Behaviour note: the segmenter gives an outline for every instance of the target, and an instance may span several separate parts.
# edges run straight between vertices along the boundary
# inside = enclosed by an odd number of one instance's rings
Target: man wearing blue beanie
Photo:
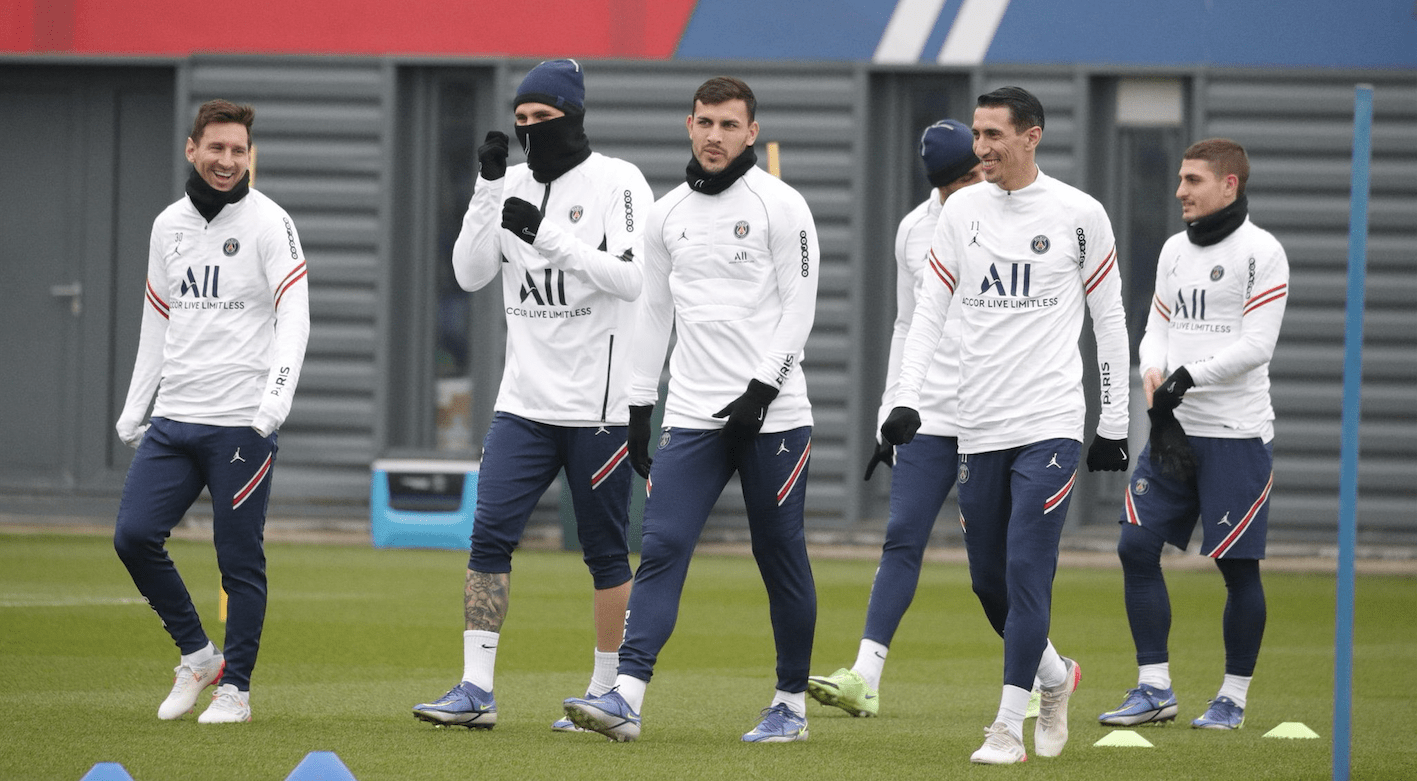
[[[956,394],[958,381],[958,317],[951,317],[929,370],[921,401],[922,428],[911,443],[897,447],[880,440],[866,467],[865,479],[869,481],[878,463],[892,467],[889,516],[884,544],[869,599],[865,625],[855,664],[827,676],[813,676],[808,679],[808,694],[821,703],[843,709],[853,716],[877,716],[879,707],[878,691],[889,645],[916,591],[924,551],[942,506],[954,485],[957,468]],[[897,313],[890,346],[887,379],[878,415],[877,428],[889,414],[896,391],[904,344],[914,312],[921,274],[925,272],[931,239],[945,200],[957,190],[981,181],[980,161],[974,154],[971,128],[947,118],[926,128],[920,137],[919,152],[932,193],[899,223],[895,245]]]
[[[509,136],[492,130],[477,152],[481,171],[451,259],[457,280],[466,291],[477,291],[500,277],[507,325],[505,369],[483,448],[465,588],[464,668],[461,682],[440,699],[413,707],[415,717],[437,724],[490,730],[498,720],[492,684],[496,652],[508,605],[512,554],[540,497],[564,468],[575,512],[579,542],[593,581],[596,645],[588,695],[601,695],[613,686],[632,574],[628,560],[628,514],[631,480],[627,452],[629,339],[642,282],[644,212],[653,195],[642,173],[631,163],[592,152],[583,128],[585,94],[582,67],[573,59],[539,63],[522,81],[513,102],[516,135],[528,162],[508,168]],[[552,724],[553,730],[580,731],[563,718]]]

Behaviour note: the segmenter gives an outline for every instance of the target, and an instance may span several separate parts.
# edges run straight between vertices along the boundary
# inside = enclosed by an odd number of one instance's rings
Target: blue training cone
[[[115,762],[101,762],[94,765],[79,781],[135,781],[126,770],[122,764]]]
[[[358,781],[335,753],[326,751],[309,752],[287,777],[285,781]]]

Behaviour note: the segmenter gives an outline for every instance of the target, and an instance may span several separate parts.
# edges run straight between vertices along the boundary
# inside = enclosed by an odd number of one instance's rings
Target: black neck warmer
[[[592,152],[583,128],[584,113],[568,111],[565,116],[530,125],[515,127],[515,133],[527,157],[527,162],[535,180],[544,184],[551,182],[587,159]]]
[[[1187,224],[1186,232],[1189,239],[1193,244],[1200,246],[1210,246],[1225,239],[1243,224],[1247,218],[1247,197],[1241,193],[1232,203],[1221,209]]]
[[[229,191],[219,191],[209,185],[200,175],[194,167],[185,185],[186,193],[198,211],[209,224],[225,205],[238,202],[249,193],[250,174],[249,169],[239,182]]]
[[[696,157],[692,157],[686,169],[686,181],[693,190],[710,195],[715,195],[725,190],[740,178],[757,163],[754,146],[747,146],[741,154],[727,165],[723,170],[715,174],[708,173],[701,165]]]

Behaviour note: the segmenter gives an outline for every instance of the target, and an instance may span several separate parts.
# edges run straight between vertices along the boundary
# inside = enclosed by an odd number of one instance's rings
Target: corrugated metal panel
[[[1417,453],[1417,423],[1412,418],[1413,388],[1417,380],[1417,315],[1410,303],[1417,292],[1417,173],[1417,88],[1409,74],[1364,74],[1360,80],[1338,74],[1256,74],[1212,73],[1198,97],[1202,123],[1196,137],[1225,136],[1243,142],[1251,157],[1250,203],[1254,222],[1272,231],[1285,247],[1291,265],[1291,289],[1284,327],[1271,369],[1276,416],[1275,489],[1272,495],[1271,529],[1328,534],[1337,518],[1350,177],[1355,79],[1375,84],[1375,111],[1365,327],[1365,357],[1359,476],[1359,522],[1362,533],[1417,529],[1409,508]]]
[[[802,67],[780,64],[715,64],[709,68],[695,63],[587,62],[587,134],[596,150],[636,163],[645,174],[657,198],[681,183],[691,154],[685,124],[695,89],[706,79],[724,72],[746,80],[758,98],[760,165],[766,165],[766,142],[780,143],[782,177],[800,191],[812,209],[822,247],[822,267],[815,324],[806,348],[805,370],[814,411],[813,454],[807,499],[810,523],[836,524],[857,481],[846,481],[849,379],[848,367],[860,338],[850,256],[858,211],[853,196],[856,146],[862,142],[857,105],[860,90],[853,65],[827,64]],[[741,515],[741,499],[735,486],[727,489],[714,519]],[[532,62],[508,67],[505,93],[511,96]]]
[[[314,58],[196,58],[191,59],[183,114],[189,122],[200,102],[217,97],[253,104],[257,110],[254,138],[258,153],[256,186],[283,206],[296,222],[309,263],[312,330],[300,385],[290,418],[281,431],[278,500],[357,502],[368,498],[369,465],[378,450],[374,438],[378,401],[385,378],[380,377],[376,352],[383,237],[387,221],[385,194],[388,189],[388,72],[378,60],[326,60]]]

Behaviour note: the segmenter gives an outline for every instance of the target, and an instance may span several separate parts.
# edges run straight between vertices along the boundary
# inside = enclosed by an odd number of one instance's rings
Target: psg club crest
[[[661,449],[668,445],[670,441],[670,431],[666,428],[662,433],[657,447]]]
[[[1031,242],[1031,248],[1034,253],[1041,255],[1047,252],[1050,246],[1050,240],[1044,235],[1036,235]]]
[[[584,214],[584,210],[583,206],[577,205],[571,208],[569,212],[569,218],[572,223],[578,223]]]
[[[738,221],[734,227],[734,234],[737,239],[743,239],[747,237],[750,231],[749,224],[745,221]]]
[[[1210,271],[1210,277],[1211,281],[1219,281],[1224,275],[1224,269],[1222,265],[1217,265]]]
[[[958,473],[958,477],[957,481],[959,484],[963,484],[967,482],[969,478],[969,469],[966,463],[960,463]]]
[[[240,244],[238,240],[234,238],[228,238],[224,243],[222,248],[225,255],[229,257],[233,256],[239,252]]]
[[[1149,483],[1144,477],[1136,480],[1132,491],[1138,496],[1146,494],[1149,489]]]

